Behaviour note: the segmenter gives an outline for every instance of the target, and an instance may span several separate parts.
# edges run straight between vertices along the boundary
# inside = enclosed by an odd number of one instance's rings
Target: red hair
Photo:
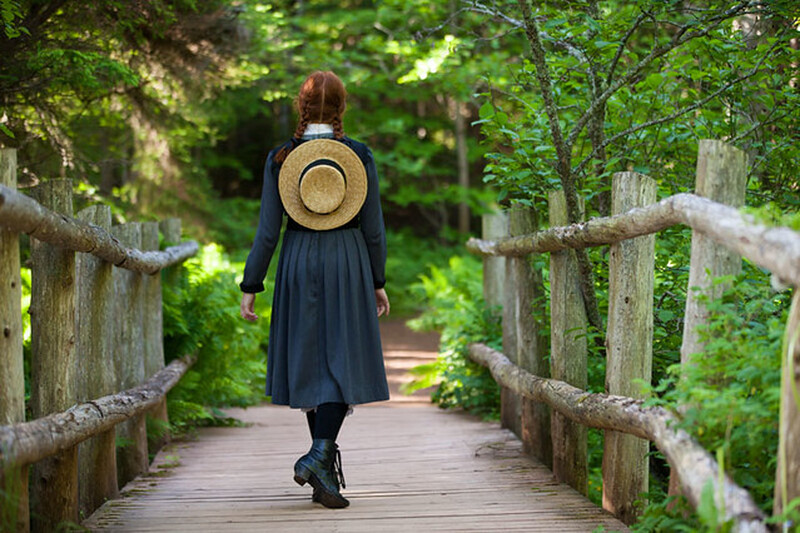
[[[345,137],[341,118],[346,109],[346,91],[343,83],[332,71],[317,71],[309,75],[303,83],[295,102],[299,115],[299,120],[293,138],[300,140],[309,123],[321,123],[332,124],[334,131],[334,138],[339,139]],[[291,145],[281,149],[275,157],[276,162],[281,163],[291,150]]]

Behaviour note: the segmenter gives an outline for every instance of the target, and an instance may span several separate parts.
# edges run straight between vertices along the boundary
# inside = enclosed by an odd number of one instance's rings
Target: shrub
[[[735,482],[750,492],[755,502],[769,515],[772,511],[778,437],[782,341],[785,328],[789,297],[786,293],[776,293],[770,288],[767,275],[747,262],[742,274],[736,277],[720,278],[714,282],[731,284],[718,299],[701,298],[710,312],[708,323],[698,328],[702,340],[706,343],[703,351],[692,356],[688,365],[671,365],[653,391],[655,397],[648,402],[661,405],[681,413],[680,426],[691,434],[705,449],[723,459],[725,469]],[[684,521],[677,512],[668,511],[666,494],[652,494],[650,504],[637,527],[641,532],[668,525],[676,530],[691,530],[696,527],[713,528],[716,515],[711,500],[701,504],[696,515]]]

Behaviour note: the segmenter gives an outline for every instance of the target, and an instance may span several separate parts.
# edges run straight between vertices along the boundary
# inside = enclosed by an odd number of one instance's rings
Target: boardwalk
[[[292,463],[310,444],[304,420],[297,412],[272,405],[228,412],[252,425],[239,428],[210,428],[202,430],[197,441],[180,443],[158,454],[150,476],[128,484],[125,498],[105,505],[83,524],[96,531],[198,532],[299,531],[373,532],[380,531],[529,531],[588,532],[603,524],[608,532],[624,530],[624,526],[567,487],[554,482],[551,472],[521,453],[521,444],[510,432],[467,415],[443,411],[428,404],[423,397],[401,398],[393,393],[393,400],[385,404],[359,408],[346,421],[339,439],[348,486],[343,492],[352,502],[345,510],[328,510],[311,502],[309,487],[298,487],[292,480]],[[402,369],[415,365],[432,347],[430,338],[413,338],[390,322],[385,329],[386,352],[393,389],[404,379]]]

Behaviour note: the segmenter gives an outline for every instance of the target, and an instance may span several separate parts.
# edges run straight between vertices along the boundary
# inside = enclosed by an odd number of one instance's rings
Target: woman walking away
[[[336,438],[346,415],[354,405],[389,399],[377,318],[390,311],[385,285],[386,240],[374,159],[369,147],[345,136],[342,123],[346,94],[342,81],[332,72],[314,72],[303,82],[296,102],[300,118],[293,138],[269,152],[265,168],[258,230],[243,273],[241,316],[251,322],[258,318],[254,311],[255,294],[264,290],[263,281],[279,237],[284,214],[287,218],[275,281],[268,351],[266,394],[277,404],[305,410],[312,439],[311,449],[294,464],[294,481],[313,486],[313,500],[329,508],[343,508],[350,504],[340,491],[345,485]]]

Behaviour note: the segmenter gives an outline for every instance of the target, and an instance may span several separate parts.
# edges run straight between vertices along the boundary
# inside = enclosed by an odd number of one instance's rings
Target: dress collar
[[[311,123],[307,125],[303,136],[308,136],[315,135],[332,133],[334,132],[332,124],[318,123]]]

